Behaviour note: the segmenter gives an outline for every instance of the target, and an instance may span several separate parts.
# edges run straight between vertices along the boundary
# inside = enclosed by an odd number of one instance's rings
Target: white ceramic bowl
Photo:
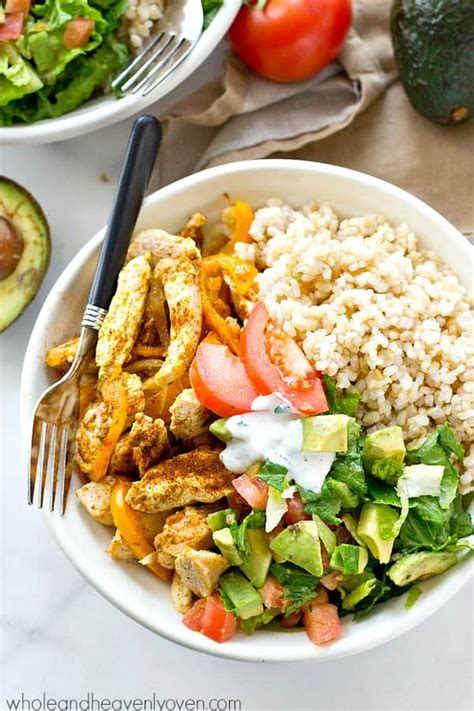
[[[305,660],[322,661],[360,652],[390,640],[415,626],[439,608],[467,581],[472,569],[469,562],[464,561],[443,575],[421,585],[425,591],[413,609],[404,610],[404,597],[389,601],[358,625],[345,618],[343,637],[334,644],[320,648],[313,646],[304,634],[261,632],[249,637],[239,633],[233,640],[221,645],[187,629],[172,604],[168,587],[154,576],[140,567],[114,562],[105,553],[112,531],[93,521],[72,496],[64,519],[45,510],[44,515],[58,543],[70,560],[91,584],[118,608],[148,628],[173,641],[206,653],[243,660],[275,662]],[[360,215],[367,212],[380,212],[396,223],[405,221],[418,234],[421,244],[437,251],[457,273],[465,286],[470,283],[472,271],[472,251],[466,240],[451,224],[424,203],[399,188],[367,175],[330,165],[290,160],[265,160],[230,164],[207,170],[176,182],[153,194],[144,203],[137,230],[160,227],[173,231],[178,229],[193,211],[203,212],[212,220],[218,217],[226,203],[223,193],[246,200],[256,207],[272,196],[280,196],[289,202],[300,205],[313,199],[329,202],[341,215]],[[81,316],[103,234],[103,229],[87,243],[70,263],[52,289],[40,313],[29,342],[22,376],[21,403],[22,427],[26,449],[31,409],[36,398],[53,377],[42,363],[46,349],[67,339],[78,331]]]
[[[241,0],[224,0],[224,4],[210,25],[204,32],[192,52],[159,86],[146,97],[131,95],[118,100],[112,96],[100,97],[87,102],[72,112],[61,117],[39,121],[28,125],[17,125],[6,127],[0,127],[0,145],[34,145],[59,141],[88,133],[118,122],[143,111],[149,106],[162,99],[189,77],[207,58],[226,34],[241,5]]]

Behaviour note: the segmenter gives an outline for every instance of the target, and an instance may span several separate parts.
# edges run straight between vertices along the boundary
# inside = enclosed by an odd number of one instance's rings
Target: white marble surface
[[[16,324],[0,337],[1,371],[1,475],[2,591],[1,677],[2,699],[15,696],[35,697],[82,698],[88,691],[107,698],[149,697],[154,691],[158,699],[241,699],[243,711],[271,709],[332,709],[463,710],[472,708],[472,586],[465,587],[439,612],[410,633],[392,643],[358,656],[320,665],[252,665],[215,659],[181,648],[159,638],[128,619],[90,588],[58,549],[37,511],[27,508],[24,502],[25,485],[18,417],[18,393],[21,364],[32,325],[50,287],[75,252],[105,222],[130,121],[89,136],[54,145],[33,148],[0,149],[0,172],[25,184],[42,204],[51,224],[54,245],[51,266],[38,297]],[[214,73],[220,62],[219,55],[203,66],[179,93],[190,90]],[[109,184],[99,180],[102,173],[110,177]],[[1,700],[1,711],[9,707]]]

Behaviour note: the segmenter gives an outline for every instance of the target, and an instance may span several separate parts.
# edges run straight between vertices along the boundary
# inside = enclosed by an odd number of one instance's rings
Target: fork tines
[[[36,418],[34,427],[28,481],[28,491],[27,500],[30,505],[34,504],[35,497],[38,508],[43,508],[46,490],[48,490],[49,508],[51,512],[56,507],[62,516],[65,509],[66,478],[69,429],[65,426],[61,426]]]
[[[182,61],[190,51],[195,43],[172,32],[161,31],[145,48],[116,78],[112,83],[112,87],[119,90],[123,94],[135,94],[140,92],[144,97],[158,86]]]

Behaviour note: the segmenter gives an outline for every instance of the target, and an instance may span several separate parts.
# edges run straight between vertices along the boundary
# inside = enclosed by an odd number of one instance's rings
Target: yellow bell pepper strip
[[[104,401],[112,412],[111,417],[111,425],[103,441],[102,446],[93,464],[92,471],[89,478],[93,481],[97,481],[105,476],[113,450],[117,442],[125,427],[127,416],[128,401],[126,389],[122,384],[119,379],[105,381],[102,385],[101,391]]]
[[[200,267],[200,286],[204,319],[211,330],[215,332],[220,341],[228,346],[234,354],[240,355],[240,327],[235,319],[223,317],[216,306],[215,283],[215,277],[224,274],[228,279],[230,288],[234,290],[240,296],[245,296],[254,284],[254,280],[257,273],[255,266],[249,262],[230,255],[220,254],[203,258]]]
[[[236,243],[241,242],[249,243],[253,241],[248,233],[254,218],[254,214],[252,208],[246,203],[240,200],[236,200],[226,214],[228,221],[233,223],[233,230],[231,238],[222,251],[224,254],[232,254]]]
[[[125,500],[126,495],[133,482],[127,480],[121,479],[113,486],[110,502],[111,510],[114,522],[122,537],[138,560],[142,560],[146,556],[154,552],[154,548],[146,539],[139,513],[132,508]],[[165,568],[156,562],[151,562],[147,566],[152,572],[166,582],[170,582],[174,571]]]
[[[85,377],[81,379],[79,387],[79,418],[81,421],[87,409],[94,399],[96,391],[97,380]]]

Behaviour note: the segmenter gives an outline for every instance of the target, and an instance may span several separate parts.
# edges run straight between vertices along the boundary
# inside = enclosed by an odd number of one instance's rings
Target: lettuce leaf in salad
[[[345,414],[351,417],[355,415],[360,399],[361,395],[356,392],[350,393],[343,395],[340,389],[337,388],[336,384],[332,378],[328,376],[324,376],[325,390],[330,414]]]
[[[406,519],[401,528],[399,536],[395,543],[395,549],[410,552],[420,550],[441,550],[451,545],[457,544],[459,540],[474,533],[474,529],[470,513],[463,508],[461,496],[458,494],[447,510],[443,509],[436,498],[427,496],[415,498],[410,501],[410,510]]]
[[[202,0],[202,4],[204,16],[203,28],[206,29],[211,23],[214,19],[221,8],[223,4],[224,0]]]
[[[419,448],[408,451],[406,457],[407,462],[411,464],[442,465],[444,468],[444,474],[441,483],[441,494],[439,500],[440,504],[443,509],[448,509],[450,505],[455,498],[457,493],[459,481],[459,473],[451,461],[452,456],[456,457],[462,464],[464,456],[462,447],[449,424],[445,423],[429,436]]]
[[[8,42],[0,42],[0,107],[34,92],[38,91],[43,85],[42,81],[30,65],[21,55],[13,44]]]
[[[280,492],[283,492],[287,484],[288,469],[283,466],[272,462],[267,459],[257,474],[258,478],[266,483]]]
[[[335,525],[339,525],[342,521],[337,516],[342,507],[342,501],[339,494],[331,490],[326,480],[320,493],[315,493],[302,487],[297,484],[297,488],[304,506],[304,512],[312,515],[316,513],[324,522]]]
[[[239,552],[246,558],[248,557],[250,553],[246,535],[247,529],[263,528],[265,525],[266,516],[264,511],[257,509],[255,509],[244,518],[240,524],[233,521],[229,527],[235,544]]]
[[[337,455],[330,471],[330,476],[346,484],[354,493],[361,497],[367,497],[367,486],[366,477],[362,462],[361,451],[360,427],[354,420],[350,420],[348,424],[348,448],[346,452]]]
[[[285,612],[285,617],[300,609],[305,602],[315,597],[315,590],[319,582],[319,579],[290,563],[273,563],[270,568],[270,571],[273,575],[284,588],[283,594],[283,598],[291,602]]]

